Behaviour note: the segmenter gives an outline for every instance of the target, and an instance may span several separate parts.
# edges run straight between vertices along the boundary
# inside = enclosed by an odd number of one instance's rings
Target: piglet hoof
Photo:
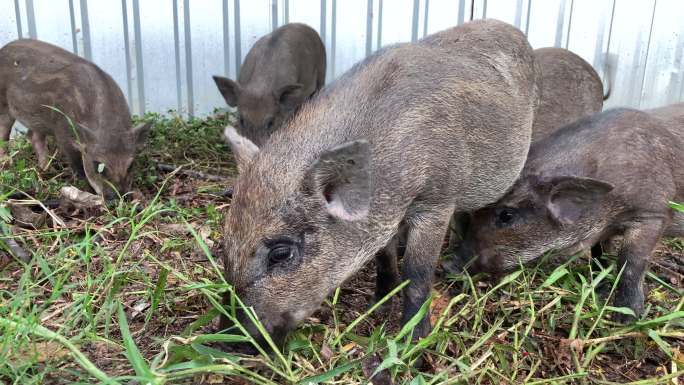
[[[385,315],[389,315],[392,314],[393,306],[394,303],[393,298],[389,298],[383,303],[378,306],[374,311],[375,314]],[[374,306],[381,300],[377,298],[372,302],[372,303],[368,305],[368,310],[370,310]]]
[[[459,275],[464,274],[464,267],[459,258],[455,256],[450,256],[441,262],[442,268],[446,274]]]
[[[612,317],[612,319],[616,322],[625,325],[631,324],[638,320],[637,319],[637,318],[633,316],[628,314],[619,313],[615,313]]]
[[[614,301],[614,306],[628,308],[632,310],[636,316],[629,314],[614,312],[611,318],[615,321],[622,324],[629,324],[634,323],[643,312],[644,295],[642,291],[638,289],[638,291],[633,292],[628,296],[626,296],[618,291],[618,292]]]
[[[252,345],[248,343],[236,343],[214,342],[211,347],[222,351],[228,353],[237,354],[247,356],[254,356],[259,354],[258,350]]]
[[[38,165],[40,173],[41,172],[45,172],[49,169],[50,163],[48,159],[46,158],[42,158],[44,159],[39,158]]]

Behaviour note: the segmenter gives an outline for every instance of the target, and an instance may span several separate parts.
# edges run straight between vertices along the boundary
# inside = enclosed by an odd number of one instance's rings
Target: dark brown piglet
[[[470,211],[496,201],[510,187],[521,171],[528,150],[535,109],[538,103],[537,74],[531,47],[522,33],[510,25],[492,20],[469,23],[428,36],[417,42],[390,46],[369,56],[315,96],[260,148],[231,127],[225,129],[241,171],[235,186],[233,202],[225,219],[222,251],[227,282],[231,282],[246,305],[252,307],[269,333],[278,340],[317,309],[325,298],[391,242],[402,225],[407,234],[401,279],[411,280],[404,292],[403,321],[410,320],[430,295],[433,273],[451,214],[456,210]],[[378,260],[389,289],[399,281],[395,257],[383,252]],[[430,330],[429,318],[424,318],[415,329],[414,336],[423,338]],[[256,338],[260,334],[241,312],[238,317]]]
[[[17,120],[28,128],[28,134],[42,169],[48,165],[49,157],[46,142],[46,136],[54,136],[58,149],[69,161],[75,173],[86,178],[96,192],[108,198],[113,198],[128,191],[131,181],[130,169],[139,146],[143,143],[150,124],[142,124],[131,128],[131,116],[124,95],[111,77],[94,64],[54,45],[36,40],[23,39],[9,43],[0,49],[0,140],[8,140],[13,123]],[[69,117],[73,123],[73,129],[65,117]]]
[[[532,143],[547,137],[560,128],[581,118],[592,115],[602,110],[604,100],[608,97],[609,91],[604,97],[604,89],[601,79],[591,65],[579,56],[566,49],[549,47],[534,50],[534,57],[541,71],[541,76],[538,80],[539,84],[541,101],[535,116],[532,137]],[[450,225],[449,252],[458,252],[458,248],[468,225],[468,213],[456,213]],[[457,268],[448,259],[443,265],[445,269],[453,273],[458,273]]]
[[[603,83],[593,67],[581,57],[566,49],[551,47],[535,49],[534,55],[542,74],[540,83],[541,95],[541,102],[535,118],[532,141],[535,142],[548,136],[558,129],[579,119],[601,111],[603,107],[603,102],[609,94],[604,95]]]
[[[241,67],[237,83],[225,77],[213,76],[218,88],[229,106],[237,107],[239,116],[238,133],[259,146],[263,145],[268,138],[303,102],[309,98],[325,84],[326,58],[325,48],[317,32],[306,24],[292,23],[287,24],[264,36],[257,41],[248,53]]]
[[[673,125],[649,113],[627,109],[616,109],[589,117],[564,127],[531,147],[529,157],[520,178],[506,195],[496,203],[473,214],[471,226],[464,242],[461,262],[473,258],[470,271],[501,273],[536,259],[548,251],[569,255],[616,236],[622,236],[624,240],[618,255],[618,269],[625,267],[616,292],[615,305],[632,309],[637,315],[642,312],[644,299],[643,282],[650,255],[662,235],[681,235],[682,214],[673,212],[667,202],[684,200],[684,172],[680,166],[684,161],[684,127]],[[618,315],[621,320],[628,321],[630,317]]]

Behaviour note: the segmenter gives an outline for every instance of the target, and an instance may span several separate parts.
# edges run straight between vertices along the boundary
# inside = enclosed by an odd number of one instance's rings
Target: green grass
[[[221,234],[221,219],[230,201],[214,194],[226,185],[160,172],[155,165],[163,162],[216,175],[235,176],[235,166],[221,135],[226,118],[186,121],[173,117],[147,115],[154,125],[148,145],[136,162],[136,187],[144,198],[114,205],[93,215],[56,212],[67,225],[61,228],[20,229],[14,225],[15,239],[34,255],[28,265],[10,258],[0,241],[0,383],[17,384],[142,384],[329,384],[378,384],[389,378],[396,384],[604,384],[634,382],[641,384],[674,384],[673,379],[684,374],[684,308],[682,276],[659,267],[682,262],[681,240],[667,240],[654,257],[654,269],[647,279],[649,291],[644,317],[630,326],[611,322],[611,316],[626,309],[613,308],[604,299],[612,293],[618,273],[613,266],[599,267],[581,255],[562,262],[548,255],[540,262],[490,282],[483,277],[439,277],[432,298],[419,315],[429,313],[435,326],[429,337],[412,344],[410,323],[403,327],[398,323],[399,300],[394,298],[390,314],[377,314],[378,306],[369,307],[374,281],[371,265],[334,293],[314,316],[290,335],[284,349],[269,355],[269,346],[258,347],[262,353],[252,357],[218,350],[215,343],[256,343],[238,327],[225,334],[215,334],[215,317],[221,312],[229,316],[233,309],[220,308],[221,298],[233,289],[221,276],[221,261],[214,257]],[[56,198],[60,187],[69,183],[84,188],[58,160],[45,172],[38,172],[28,140],[19,136],[9,144],[13,162],[0,170],[0,222],[11,223],[5,201],[11,192],[22,191],[39,199]],[[419,357],[425,362],[420,370],[415,364]]]

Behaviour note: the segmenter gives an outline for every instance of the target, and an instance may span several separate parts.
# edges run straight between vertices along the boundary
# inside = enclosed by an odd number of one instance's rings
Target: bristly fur
[[[643,308],[643,279],[650,254],[662,234],[682,235],[682,215],[673,213],[667,202],[684,200],[684,171],[679,167],[684,161],[681,150],[684,145],[684,103],[648,112],[626,109],[615,109],[583,119],[560,129],[531,147],[528,159],[520,178],[509,192],[495,204],[472,214],[472,225],[459,253],[462,262],[476,257],[473,271],[502,272],[534,260],[549,251],[570,255],[616,236],[622,236],[625,242],[618,254],[618,270],[624,266],[624,271],[616,292],[615,305],[630,307],[638,316]]]
[[[238,133],[260,146],[264,144],[270,135],[281,127],[288,118],[298,109],[301,104],[324,86],[326,73],[326,56],[325,47],[318,34],[313,28],[301,23],[289,23],[258,39],[244,58],[237,81],[214,75],[215,83],[228,105],[237,108],[240,119],[236,128]]]
[[[533,143],[547,137],[554,131],[581,118],[592,115],[601,111],[603,107],[603,85],[601,79],[591,65],[580,57],[568,50],[560,48],[549,47],[534,50],[535,59],[539,65],[542,74],[540,83],[541,97],[541,102],[534,122],[532,139]]]
[[[22,39],[10,43],[0,49],[0,139],[7,140],[13,123],[18,120],[29,129],[28,133],[42,168],[48,163],[45,136],[53,136],[61,153],[66,156],[76,174],[86,177],[96,192],[112,197],[116,196],[111,185],[123,195],[130,186],[131,177],[129,170],[139,146],[144,142],[149,125],[145,124],[131,128],[131,116],[124,95],[111,77],[94,64],[59,47],[36,40]],[[101,173],[97,170],[99,163],[105,164]],[[72,120],[75,127],[71,127],[64,115]]]
[[[395,235],[405,222],[407,241],[402,277],[412,280],[405,290],[404,317],[408,320],[429,296],[434,268],[450,215],[456,210],[473,210],[497,200],[513,183],[522,168],[529,146],[533,117],[538,103],[537,70],[531,48],[522,32],[502,22],[490,20],[473,22],[429,36],[418,42],[385,47],[358,64],[302,106],[282,130],[278,130],[242,168],[235,187],[234,200],[225,220],[223,256],[227,281],[232,282],[247,305],[253,307],[269,331],[280,336],[315,311],[327,295],[374,257]],[[267,256],[270,244],[280,239],[295,239],[299,257],[273,265]],[[318,184],[322,157],[335,164],[341,176]],[[365,160],[353,147],[356,140],[368,142],[370,157]],[[364,214],[346,217],[326,203],[336,199],[346,211]],[[415,336],[424,336],[430,328],[426,318],[415,331]],[[366,185],[371,189],[367,199],[345,200],[344,195],[360,197]],[[367,202],[369,210],[356,210]]]

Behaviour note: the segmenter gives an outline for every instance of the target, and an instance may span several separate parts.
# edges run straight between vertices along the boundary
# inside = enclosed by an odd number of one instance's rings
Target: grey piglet
[[[684,161],[681,149],[684,144],[684,109],[679,109],[678,116],[673,114],[676,109],[666,109],[650,113],[627,109],[616,109],[589,117],[564,127],[545,139],[533,145],[528,159],[520,178],[506,195],[493,205],[475,212],[463,246],[461,264],[472,259],[469,271],[504,272],[534,260],[551,251],[567,256],[617,236],[623,236],[623,243],[618,252],[618,269],[625,267],[616,291],[615,305],[630,308],[638,315],[642,312],[644,301],[643,281],[650,255],[662,235],[682,236],[682,214],[673,212],[667,202],[684,200],[684,173],[680,166]],[[631,317],[618,313],[619,321],[629,321]]]
[[[131,128],[131,117],[127,103],[122,92],[111,77],[94,64],[54,45],[36,40],[24,39],[9,43],[0,49],[0,140],[8,140],[13,123],[17,120],[28,128],[28,133],[41,168],[45,168],[50,161],[45,138],[53,135],[58,148],[68,160],[75,173],[85,178],[97,193],[111,199],[130,190],[132,175],[131,166],[138,150],[144,143],[149,126],[145,123]],[[64,115],[68,116],[74,124],[73,129]]]
[[[228,105],[236,107],[239,116],[237,129],[240,134],[259,146],[263,145],[273,132],[282,126],[283,122],[291,116],[302,103],[324,86],[326,71],[326,56],[325,47],[316,31],[304,24],[292,23],[283,26],[259,39],[249,51],[240,69],[237,82],[221,76],[214,76],[215,83]]]
[[[430,295],[434,270],[449,220],[455,209],[471,211],[498,200],[519,176],[528,151],[534,114],[538,103],[537,72],[531,47],[522,33],[510,25],[493,20],[472,22],[431,35],[415,43],[398,44],[381,50],[365,59],[311,99],[261,148],[239,134],[235,128],[227,126],[226,135],[239,162],[240,174],[235,186],[233,203],[225,219],[222,250],[226,277],[248,307],[252,307],[271,336],[281,343],[286,333],[316,310],[330,293],[360,269],[391,242],[402,225],[406,230],[406,246],[401,280],[411,280],[404,292],[403,321],[411,319]],[[391,287],[400,280],[392,253],[381,253],[377,261]],[[413,336],[423,337],[431,330],[427,316],[417,326]],[[257,339],[259,331],[240,311],[237,317]],[[225,318],[222,327],[231,325]]]

